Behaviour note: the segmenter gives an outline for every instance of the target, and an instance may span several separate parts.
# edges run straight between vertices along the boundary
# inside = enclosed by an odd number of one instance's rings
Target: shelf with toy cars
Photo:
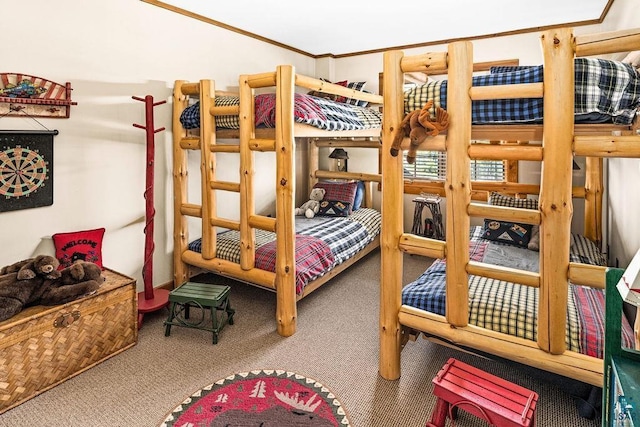
[[[40,77],[19,73],[0,73],[0,116],[23,116],[57,118],[69,118],[71,105],[78,105],[71,100],[71,84],[68,82],[63,85]]]

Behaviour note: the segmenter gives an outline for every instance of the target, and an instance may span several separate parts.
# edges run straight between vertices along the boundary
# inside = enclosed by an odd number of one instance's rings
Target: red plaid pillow
[[[352,211],[351,207],[353,206],[357,189],[357,182],[329,182],[323,181],[315,184],[313,188],[321,188],[325,189],[324,200],[333,201],[339,201],[350,204],[349,213]]]
[[[345,103],[348,99],[346,97],[317,91],[309,91],[308,95],[329,99],[333,101]],[[347,88],[348,82],[347,80],[336,82],[332,82],[326,79],[321,78],[320,80],[342,86]]]
[[[102,261],[102,242],[105,231],[105,227],[100,229],[87,230],[75,232],[61,233],[54,234],[52,237],[55,248],[55,255],[60,263],[59,270],[71,265],[74,261],[82,260],[95,263],[101,268],[103,268]]]

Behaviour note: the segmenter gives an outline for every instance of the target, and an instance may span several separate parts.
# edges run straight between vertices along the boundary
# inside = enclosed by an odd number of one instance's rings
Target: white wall
[[[47,128],[60,130],[54,141],[54,205],[47,207],[0,213],[0,266],[42,253],[54,253],[50,237],[53,233],[106,227],[102,257],[106,266],[136,278],[141,291],[144,247],[145,132],[133,127],[133,123],[145,124],[144,104],[130,97],[152,95],[155,101],[168,100],[167,104],[155,108],[155,127],[168,129],[156,134],[155,191],[155,223],[154,286],[172,281],[172,243],[173,213],[171,165],[171,92],[176,79],[195,81],[205,78],[216,78],[216,89],[227,90],[237,87],[238,74],[270,71],[280,64],[293,64],[301,74],[315,75],[315,63],[313,59],[135,0],[111,0],[107,2],[23,0],[19,9],[29,11],[27,19],[5,19],[2,24],[4,42],[0,44],[1,72],[17,72],[39,76],[61,83],[72,82],[72,98],[79,105],[71,107],[70,119],[37,118]],[[0,118],[0,129],[41,130],[41,126],[31,118]]]

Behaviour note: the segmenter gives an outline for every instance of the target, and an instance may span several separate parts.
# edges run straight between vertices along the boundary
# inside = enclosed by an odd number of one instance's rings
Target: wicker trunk
[[[103,273],[106,279],[96,294],[62,305],[50,307],[40,306],[29,307],[17,315],[0,323],[0,414],[84,371],[134,345],[137,340],[137,326],[136,287],[135,280],[106,268]]]

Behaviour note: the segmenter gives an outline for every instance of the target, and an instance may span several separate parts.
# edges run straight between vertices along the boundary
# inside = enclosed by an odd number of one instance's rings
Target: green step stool
[[[164,323],[166,327],[165,332],[165,336],[169,336],[172,325],[204,330],[213,332],[213,344],[217,344],[218,340],[218,335],[227,323],[233,326],[233,317],[235,310],[231,308],[229,300],[230,287],[228,286],[193,282],[186,282],[169,293],[169,315],[167,319]],[[199,321],[189,321],[190,307],[200,307],[202,316]],[[211,327],[205,324],[205,311],[208,307],[211,312]]]

